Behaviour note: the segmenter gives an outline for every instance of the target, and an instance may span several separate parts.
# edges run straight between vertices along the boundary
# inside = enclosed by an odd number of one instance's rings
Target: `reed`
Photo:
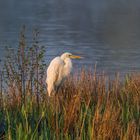
[[[54,97],[48,97],[46,93],[45,83],[43,81],[45,73],[45,65],[43,60],[44,52],[44,48],[40,46],[37,40],[38,35],[38,31],[35,31],[34,35],[33,44],[31,47],[26,46],[25,29],[22,28],[19,46],[19,50],[12,53],[7,58],[1,80],[1,89],[0,124],[0,139],[17,140],[49,140],[53,139],[60,140],[97,140],[101,139],[106,140],[134,140],[140,139],[140,75],[138,74],[127,75],[123,82],[117,74],[114,79],[110,81],[110,77],[103,74],[98,75],[94,70],[94,72],[82,69],[77,73],[79,74],[74,73],[66,80],[58,92]]]

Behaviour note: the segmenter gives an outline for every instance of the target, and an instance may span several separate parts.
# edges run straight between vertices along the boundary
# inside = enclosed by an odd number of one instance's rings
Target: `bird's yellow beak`
[[[75,59],[79,59],[83,58],[83,57],[75,55],[71,55],[70,58]]]

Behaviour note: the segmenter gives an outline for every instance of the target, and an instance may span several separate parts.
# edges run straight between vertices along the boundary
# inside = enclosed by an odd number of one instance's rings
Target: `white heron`
[[[72,69],[72,63],[71,59],[78,59],[82,58],[82,57],[74,55],[70,54],[72,53],[65,52],[67,53],[64,53],[60,56],[56,57],[51,61],[49,66],[48,67],[47,72],[47,76],[46,80],[47,86],[48,95],[50,96],[55,94],[60,86],[61,84],[67,76],[71,73]]]

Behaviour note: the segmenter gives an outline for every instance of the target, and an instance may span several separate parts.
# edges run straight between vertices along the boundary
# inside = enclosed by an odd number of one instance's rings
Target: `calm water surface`
[[[97,68],[102,71],[103,70],[109,73],[113,73],[117,71],[122,73],[126,73],[132,71],[140,71],[140,0],[110,0],[106,1],[102,0],[39,0],[23,0],[25,1],[17,0],[1,0],[0,3],[0,58],[4,60],[4,56],[5,52],[4,49],[7,44],[16,49],[18,45],[19,32],[23,24],[26,25],[27,31],[27,39],[30,44],[32,37],[32,32],[34,28],[38,28],[40,31],[40,44],[46,46],[46,62],[48,63],[53,57],[62,53],[66,51],[82,55],[86,58],[80,61],[74,61],[75,66],[77,67],[81,66],[92,67],[97,63]]]

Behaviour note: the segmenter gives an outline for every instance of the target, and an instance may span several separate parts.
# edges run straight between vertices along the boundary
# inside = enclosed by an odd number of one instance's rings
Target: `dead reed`
[[[52,140],[50,139],[64,140],[101,140],[140,140],[140,74],[134,74],[126,77],[122,82],[117,74],[113,81],[107,76],[103,74],[98,75],[96,72],[89,71],[82,69],[78,74],[74,74],[69,77],[62,86],[55,97],[49,98],[46,93],[46,90],[43,78],[45,74],[45,65],[43,61],[44,48],[39,46],[37,39],[38,35],[37,30],[34,34],[33,45],[30,47],[26,46],[25,33],[25,29],[22,29],[18,52],[11,52],[15,55],[8,55],[7,59],[5,63],[5,67],[1,74],[1,89],[0,124],[0,139],[16,140]]]

